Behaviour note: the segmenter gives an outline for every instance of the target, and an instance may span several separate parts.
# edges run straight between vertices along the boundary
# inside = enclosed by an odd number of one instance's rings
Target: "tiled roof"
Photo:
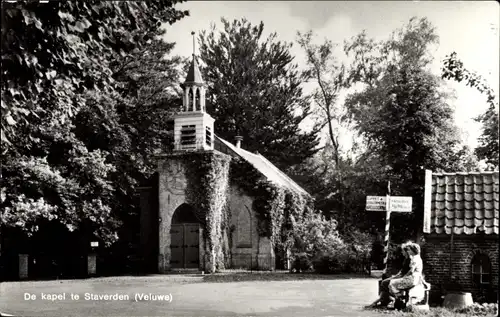
[[[469,235],[482,232],[486,234],[498,234],[499,214],[499,172],[457,173],[432,173],[426,170],[426,193],[424,219],[424,233],[451,234],[453,228],[454,234],[464,234]]]
[[[263,156],[259,154],[255,154],[235,146],[229,142],[215,135],[216,141],[219,141],[232,152],[231,154],[236,155],[242,158],[249,163],[270,181],[274,183],[296,191],[309,196],[309,194],[301,187],[284,173],[280,170]]]

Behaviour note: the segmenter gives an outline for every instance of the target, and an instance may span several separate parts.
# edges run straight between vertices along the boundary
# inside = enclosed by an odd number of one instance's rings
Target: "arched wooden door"
[[[193,208],[187,204],[183,204],[176,209],[172,218],[171,228],[170,232],[171,238],[171,245],[170,266],[174,269],[178,269],[199,268],[200,259],[199,254],[200,228],[200,224],[195,215]]]

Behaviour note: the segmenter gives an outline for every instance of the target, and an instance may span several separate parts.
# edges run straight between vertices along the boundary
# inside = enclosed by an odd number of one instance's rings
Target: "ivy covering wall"
[[[279,250],[285,250],[293,245],[293,225],[304,213],[308,208],[312,208],[312,198],[303,194],[278,185],[269,181],[250,164],[242,159],[238,158],[232,158],[230,165],[230,174],[231,182],[240,188],[249,196],[254,198],[253,209],[256,213],[259,223],[257,228],[259,236],[268,237]]]
[[[249,163],[239,158],[232,158],[224,154],[211,152],[199,152],[179,155],[178,159],[182,161],[187,179],[186,202],[197,210],[197,217],[205,227],[204,233],[206,261],[210,263],[211,272],[223,269],[230,263],[230,222],[230,215],[228,202],[230,185],[235,185],[254,200],[252,207],[258,218],[257,232],[262,237],[268,237],[278,250],[285,250],[293,245],[293,225],[313,203],[311,198],[295,191],[280,186],[269,181]]]
[[[225,268],[229,252],[227,245],[224,240],[225,235],[223,232],[229,227],[230,215],[228,208],[229,186],[229,169],[230,157],[224,154],[207,152],[185,154],[182,160],[186,170],[185,174],[187,178],[186,201],[202,213],[199,217],[202,222],[205,226],[204,234],[206,259],[211,264],[212,272]]]

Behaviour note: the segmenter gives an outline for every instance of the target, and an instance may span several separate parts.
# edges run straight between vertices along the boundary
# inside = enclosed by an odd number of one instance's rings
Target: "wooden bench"
[[[409,306],[412,306],[417,309],[428,310],[429,308],[429,294],[431,287],[431,285],[427,283],[423,284],[420,284],[412,288],[404,290],[404,296],[400,299],[396,301],[394,307],[397,309],[404,309]],[[423,293],[424,291],[423,300],[417,301],[419,291],[421,292],[422,290],[417,288],[423,287]],[[378,287],[379,285],[379,296],[381,291],[381,284],[382,280],[379,280]]]
[[[404,309],[407,307],[412,306],[417,309],[422,310],[429,310],[429,293],[431,288],[430,284],[426,283],[427,284],[420,284],[412,288],[404,290],[404,295],[399,303],[395,303],[395,309]],[[417,300],[420,292],[424,291],[423,292],[423,297],[421,300]],[[422,288],[424,289],[417,289]]]

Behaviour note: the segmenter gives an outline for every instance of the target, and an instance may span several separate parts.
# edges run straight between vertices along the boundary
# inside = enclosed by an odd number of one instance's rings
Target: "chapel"
[[[157,170],[152,179],[140,187],[136,187],[136,195],[140,201],[139,220],[135,226],[123,228],[122,232],[132,240],[114,248],[107,248],[104,243],[83,229],[69,233],[65,225],[56,221],[48,222],[31,238],[18,229],[4,228],[0,237],[1,254],[0,261],[0,280],[14,280],[81,277],[136,273],[166,273],[178,271],[214,272],[221,269],[235,268],[261,270],[285,269],[289,267],[288,258],[289,250],[278,247],[276,241],[280,232],[271,226],[269,207],[267,195],[271,187],[287,194],[280,197],[284,203],[284,197],[293,197],[287,201],[296,208],[295,202],[312,201],[312,197],[290,178],[262,155],[245,150],[243,137],[234,135],[234,144],[215,135],[217,121],[206,111],[205,99],[207,86],[202,76],[194,53],[185,81],[181,85],[183,90],[182,107],[173,119],[173,144],[165,144],[165,154],[156,155]],[[274,216],[284,216],[284,206],[274,209]],[[251,190],[258,187],[260,191]]]
[[[141,188],[141,226],[140,241],[141,256],[149,272],[162,273],[187,270],[213,272],[219,267],[264,270],[272,270],[279,266],[286,268],[286,254],[276,254],[274,246],[270,238],[259,233],[260,222],[255,210],[254,197],[243,190],[232,180],[233,176],[230,167],[231,160],[240,160],[246,162],[261,177],[272,183],[309,197],[307,192],[262,155],[245,150],[240,136],[235,136],[235,144],[221,138],[215,134],[215,121],[206,110],[205,103],[206,86],[202,76],[194,53],[188,73],[183,85],[183,101],[182,110],[174,116],[174,144],[172,152],[158,156],[157,175],[154,186]]]

